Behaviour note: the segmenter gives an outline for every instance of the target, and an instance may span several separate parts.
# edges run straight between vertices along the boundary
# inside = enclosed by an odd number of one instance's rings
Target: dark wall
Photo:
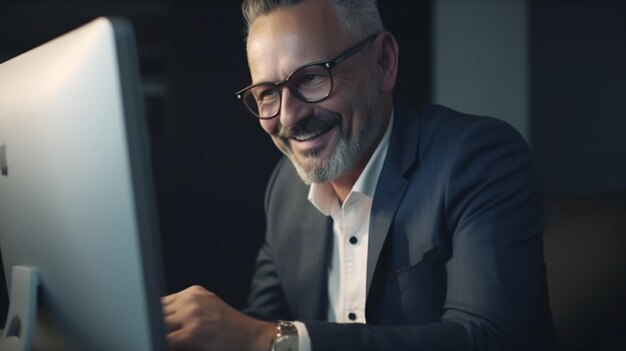
[[[531,120],[534,149],[538,167],[542,176],[544,189],[549,192],[588,194],[626,189],[626,2],[611,0],[533,1],[530,7],[530,24]]]
[[[171,4],[169,13],[171,30],[169,66],[170,102],[166,132],[155,150],[156,170],[168,288],[170,292],[180,290],[192,284],[201,284],[235,305],[241,305],[244,301],[253,267],[253,259],[262,240],[264,224],[262,202],[265,182],[279,156],[269,138],[263,135],[255,119],[247,115],[234,96],[234,92],[249,83],[242,35],[242,21],[238,2],[233,1],[217,2],[177,2]]]

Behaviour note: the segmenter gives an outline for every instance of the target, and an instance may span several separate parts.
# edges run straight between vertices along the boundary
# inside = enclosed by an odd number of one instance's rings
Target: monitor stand
[[[39,277],[36,268],[21,266],[14,266],[12,270],[10,300],[9,308],[5,326],[0,339],[0,350],[7,351],[27,351],[31,350],[34,338],[34,331],[37,307],[37,293],[39,282]]]

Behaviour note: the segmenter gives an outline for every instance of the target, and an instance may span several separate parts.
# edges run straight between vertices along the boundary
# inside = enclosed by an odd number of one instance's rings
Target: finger
[[[191,298],[204,295],[214,295],[210,292],[204,288],[198,285],[194,285],[185,289],[172,294],[161,297],[161,304],[168,305],[180,300],[187,298]]]
[[[180,349],[192,349],[194,345],[191,336],[186,330],[179,329],[172,332],[168,333],[166,338],[170,348],[177,350]]]
[[[167,333],[170,333],[174,331],[182,329],[183,323],[177,318],[173,316],[168,316],[164,318],[164,320],[165,328]]]
[[[174,303],[177,299],[179,295],[182,292],[179,292],[175,293],[162,297],[161,300],[162,305],[168,305]]]
[[[166,317],[174,314],[179,310],[172,304],[168,304],[170,305],[165,305],[162,307],[163,315]]]

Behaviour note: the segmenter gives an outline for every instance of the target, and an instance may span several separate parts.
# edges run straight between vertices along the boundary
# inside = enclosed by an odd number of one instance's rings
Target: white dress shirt
[[[333,219],[333,234],[334,239],[332,256],[328,272],[328,303],[327,320],[331,322],[344,323],[366,323],[365,315],[368,244],[370,216],[374,193],[387,152],[393,121],[393,112],[384,136],[342,205],[341,205],[330,183],[314,183],[310,186],[308,200],[323,214]],[[294,322],[299,334],[299,351],[311,351],[310,337],[304,323]]]

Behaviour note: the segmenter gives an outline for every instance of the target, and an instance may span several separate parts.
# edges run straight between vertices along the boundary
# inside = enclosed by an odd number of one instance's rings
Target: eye
[[[297,76],[297,79],[293,82],[295,86],[302,87],[300,88],[309,87],[313,87],[318,85],[323,84],[327,81],[327,75],[323,72],[307,72]]]
[[[317,80],[323,79],[324,76],[320,74],[312,73],[308,73],[310,74],[303,75],[300,80],[299,84],[315,83],[316,79]]]
[[[324,69],[320,69],[320,67],[311,67],[301,72],[294,78],[291,86],[296,88],[300,93],[307,94],[312,91],[315,91],[326,86],[329,82],[330,79],[328,73]]]
[[[256,101],[260,103],[263,102],[277,98],[278,92],[274,87],[266,86],[261,86],[252,91]]]

